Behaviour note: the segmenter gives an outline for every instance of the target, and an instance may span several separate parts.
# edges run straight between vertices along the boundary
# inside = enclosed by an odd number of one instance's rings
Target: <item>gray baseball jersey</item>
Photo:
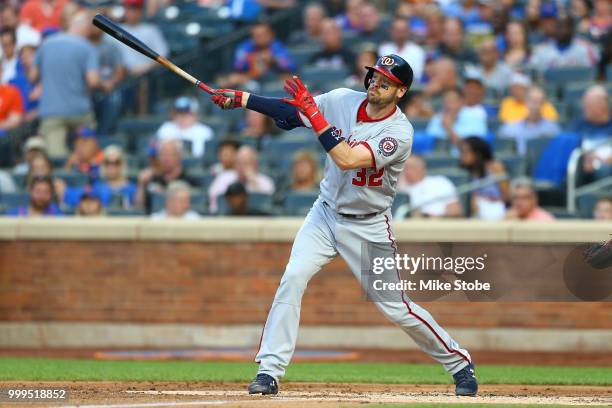
[[[367,291],[367,282],[362,281],[362,243],[377,243],[384,257],[393,257],[397,251],[390,222],[390,207],[395,195],[396,182],[411,148],[413,128],[398,108],[386,118],[376,121],[369,120],[365,111],[367,100],[364,93],[340,89],[316,97],[317,105],[332,126],[336,127],[336,137],[343,137],[351,145],[362,143],[369,148],[375,162],[375,168],[342,171],[328,155],[320,196],[309,212],[294,241],[290,257],[263,330],[259,349],[255,360],[260,363],[259,372],[270,375],[276,379],[282,378],[294,352],[298,334],[302,297],[309,281],[326,264],[338,255],[344,259],[355,276]],[[469,364],[471,357],[434,319],[428,312],[414,303],[401,292],[401,298],[382,299],[374,303],[384,315],[403,329],[423,351],[442,364],[451,375]],[[389,270],[389,281],[395,280],[397,270]],[[360,214],[364,217],[348,217],[342,214]],[[309,122],[303,117],[304,124]]]
[[[339,213],[348,214],[368,214],[382,211],[390,207],[395,197],[397,180],[410,153],[414,131],[412,125],[398,107],[387,117],[377,120],[369,119],[365,113],[367,102],[366,94],[345,88],[341,88],[316,97],[315,100],[320,111],[334,128],[335,135],[344,139],[351,147],[361,143],[369,149],[375,164],[375,168],[364,168],[345,171],[340,169],[330,156],[326,158],[324,177],[320,185],[320,196]],[[306,118],[302,116],[303,123],[310,125]]]

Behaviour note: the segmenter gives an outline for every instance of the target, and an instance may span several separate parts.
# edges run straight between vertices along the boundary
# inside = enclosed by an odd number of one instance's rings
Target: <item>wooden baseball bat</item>
[[[214,94],[214,90],[203,82],[194,77],[177,66],[173,63],[150,48],[137,38],[122,28],[114,22],[101,14],[97,14],[93,19],[93,24],[100,29],[124,44],[157,62],[169,70],[180,76],[204,91],[210,94]]]

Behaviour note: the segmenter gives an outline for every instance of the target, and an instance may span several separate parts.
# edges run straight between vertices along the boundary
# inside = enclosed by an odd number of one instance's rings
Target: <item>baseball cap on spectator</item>
[[[123,3],[124,7],[138,8],[142,8],[144,5],[144,0],[123,0]]]
[[[243,184],[239,182],[235,182],[228,186],[228,187],[225,193],[225,196],[233,196],[237,195],[246,194],[247,192],[246,188],[245,188],[244,184]]]
[[[24,30],[23,35],[17,36],[16,47],[18,53],[23,47],[29,47],[38,48],[41,42],[41,35],[39,32],[32,29],[33,30]]]
[[[482,75],[481,71],[477,68],[471,67],[467,67],[466,70],[464,77],[464,82],[466,83],[472,81],[472,82],[476,82],[482,85],[484,84],[483,76]]]
[[[88,127],[81,127],[77,129],[76,134],[77,137],[88,139],[97,139],[97,135],[95,131],[92,128]]]
[[[199,104],[195,98],[185,97],[184,96],[176,99],[174,103],[174,111],[182,113],[197,113],[199,109]]]
[[[511,86],[516,85],[520,85],[526,87],[532,86],[531,85],[531,81],[528,76],[519,72],[516,72],[512,74],[512,75],[510,83]]]
[[[557,6],[556,5],[554,1],[544,1],[540,6],[540,18],[557,18],[558,12]]]
[[[23,149],[24,153],[32,150],[39,150],[45,152],[46,152],[46,145],[43,139],[39,136],[33,136],[28,139],[24,145]]]
[[[96,192],[89,186],[86,186],[82,191],[79,198],[79,202],[85,199],[94,199],[100,201],[101,201],[101,199],[100,195]]]

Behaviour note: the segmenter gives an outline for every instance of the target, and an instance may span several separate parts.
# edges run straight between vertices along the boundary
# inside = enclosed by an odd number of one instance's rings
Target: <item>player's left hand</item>
[[[287,79],[285,82],[284,88],[294,99],[282,98],[283,102],[293,105],[302,113],[307,117],[311,124],[314,131],[318,133],[329,125],[319,110],[313,97],[298,76],[293,76],[292,79]]]
[[[239,90],[227,89],[216,89],[211,96],[211,100],[223,110],[227,110],[242,107],[243,92]]]

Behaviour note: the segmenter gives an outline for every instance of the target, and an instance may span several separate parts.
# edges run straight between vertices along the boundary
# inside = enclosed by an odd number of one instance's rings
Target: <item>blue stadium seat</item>
[[[513,138],[496,137],[493,143],[494,152],[497,154],[502,153],[508,154],[509,153],[516,153],[516,140]]]
[[[429,153],[434,150],[435,144],[435,138],[429,135],[423,131],[415,131],[414,136],[412,147],[412,152],[419,155],[425,155]]]
[[[399,192],[396,195],[391,207],[391,213],[394,215],[398,207],[405,204],[409,204],[410,202],[410,198],[408,194]]]
[[[16,192],[14,193],[4,193],[0,194],[0,203],[5,210],[7,210],[18,207],[28,206],[29,202],[29,192]]]
[[[112,207],[105,210],[106,214],[110,216],[125,217],[139,217],[146,216],[145,210],[137,209],[134,208],[132,209],[112,208]]]
[[[593,212],[595,205],[600,198],[607,196],[603,193],[587,193],[577,197],[577,214],[580,218],[593,219]]]
[[[415,132],[420,131],[425,131],[430,120],[425,118],[409,118],[410,123],[413,125]]]
[[[441,156],[435,155],[437,156],[429,156],[425,157],[425,162],[426,160],[428,170],[432,170],[440,168],[449,168],[458,166],[458,159],[454,157],[446,155]]]
[[[560,85],[564,85],[570,82],[585,81],[591,81],[595,80],[596,74],[596,69],[593,67],[583,67],[577,66],[575,67],[566,67],[550,68],[545,71],[543,75],[545,82],[554,83]]]
[[[315,53],[319,51],[320,47],[316,46],[296,46],[294,47],[290,47],[288,51],[296,66],[304,66],[309,64],[310,60]]]
[[[316,200],[318,196],[318,192],[295,192],[293,191],[288,193],[285,199],[283,207],[283,211],[284,215],[299,216],[305,216],[308,212]]]
[[[564,132],[551,139],[542,152],[532,173],[532,178],[538,182],[546,182],[558,186],[565,180],[569,158],[573,150],[578,147],[580,139],[578,135],[570,132]]]
[[[348,76],[349,74],[348,70],[344,69],[337,69],[321,68],[314,66],[306,66],[301,71],[301,78],[304,83],[308,84],[312,87],[321,86],[327,83],[342,80]]]
[[[111,145],[115,145],[121,148],[125,151],[125,150],[127,146],[127,142],[124,138],[118,137],[102,137],[98,138],[98,144],[101,149],[103,149]]]
[[[54,176],[60,178],[65,181],[68,186],[73,187],[81,187],[87,185],[89,182],[89,178],[87,174],[77,172],[69,170],[58,169],[54,171]]]
[[[525,158],[514,155],[501,155],[496,158],[502,162],[509,176],[513,178],[524,176],[526,172],[527,163]]]

